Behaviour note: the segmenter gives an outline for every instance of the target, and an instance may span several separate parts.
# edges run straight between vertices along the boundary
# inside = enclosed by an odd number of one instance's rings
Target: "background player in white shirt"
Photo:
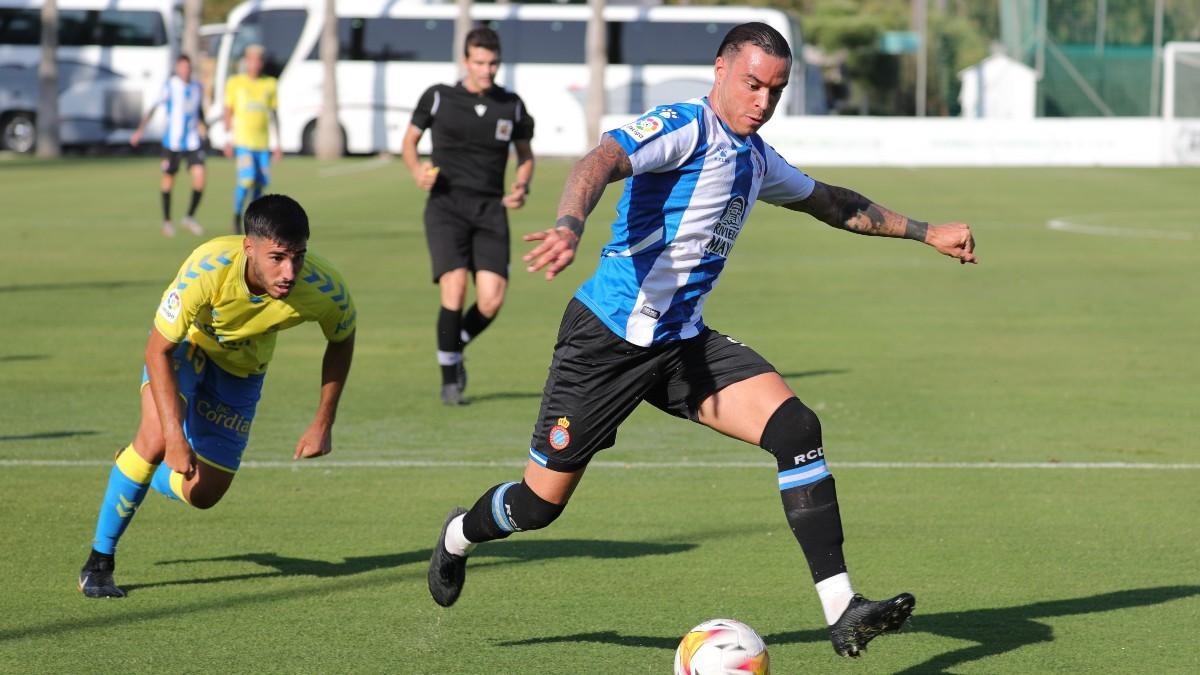
[[[162,233],[166,236],[174,236],[175,229],[171,219],[171,195],[175,175],[182,159],[186,160],[191,177],[193,190],[187,213],[181,223],[197,236],[203,234],[203,229],[194,217],[203,193],[206,177],[204,145],[203,139],[207,132],[203,120],[203,88],[200,82],[192,79],[192,65],[189,56],[180,55],[175,64],[175,74],[165,83],[160,97],[143,118],[130,140],[131,146],[138,147],[146,125],[160,106],[164,106],[167,122],[162,141],[162,156],[161,199],[163,215]]]
[[[625,191],[597,272],[578,290],[565,311],[522,482],[501,483],[485,492],[470,510],[452,509],[430,559],[429,586],[436,603],[454,604],[464,584],[466,558],[475,544],[550,525],[561,513],[594,453],[613,445],[618,427],[641,401],[767,450],[777,459],[779,487],[786,518],[807,560],[837,654],[856,657],[875,636],[900,629],[916,602],[907,592],[882,601],[870,601],[853,592],[842,548],[843,532],[833,476],[825,464],[820,421],[796,396],[774,367],[747,345],[705,326],[701,312],[756,199],[806,213],[832,226],[861,234],[916,239],[961,262],[975,262],[973,237],[967,224],[928,225],[890,210],[853,191],[815,181],[787,163],[756,134],[770,118],[788,82],[792,52],[783,37],[767,24],[751,23],[732,28],[717,51],[714,84],[708,97],[657,108],[631,124],[609,132],[598,147],[576,164],[564,187],[555,228],[524,237],[542,243],[525,256],[529,272],[543,270],[548,280],[572,262],[585,221],[609,183],[625,179]]]

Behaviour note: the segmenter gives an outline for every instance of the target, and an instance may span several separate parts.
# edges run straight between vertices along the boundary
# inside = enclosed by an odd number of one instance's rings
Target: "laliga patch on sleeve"
[[[631,138],[640,143],[652,137],[662,131],[664,127],[664,123],[662,119],[655,115],[647,115],[621,127]]]
[[[499,119],[496,126],[495,137],[497,141],[507,142],[511,140],[514,126],[512,121],[507,119]]]
[[[166,321],[174,323],[177,320],[181,306],[181,299],[177,290],[172,290],[164,299],[159,309],[159,313]]]

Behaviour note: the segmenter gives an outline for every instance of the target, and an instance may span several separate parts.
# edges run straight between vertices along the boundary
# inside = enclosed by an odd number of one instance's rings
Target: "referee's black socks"
[[[442,374],[442,385],[456,383],[458,375],[458,365],[462,360],[462,348],[459,340],[462,327],[462,310],[451,310],[443,306],[440,309],[437,321],[437,355]]]
[[[820,422],[816,415],[797,398],[791,398],[780,406],[769,420],[763,432],[760,445],[777,458],[779,488],[786,519],[804,553],[824,609],[828,623],[833,624],[845,609],[852,594],[843,549],[844,537],[834,479],[825,464]]]
[[[474,304],[466,313],[462,321],[460,339],[460,346],[464,346],[484,331],[490,324],[494,320],[495,316],[489,317],[485,315],[478,309],[478,305]]]

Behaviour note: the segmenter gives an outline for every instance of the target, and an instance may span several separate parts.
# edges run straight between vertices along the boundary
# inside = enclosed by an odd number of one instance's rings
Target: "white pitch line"
[[[847,461],[829,463],[835,469],[886,469],[1040,470],[1200,470],[1200,463],[1069,462],[899,462]],[[476,468],[521,467],[525,465],[525,461],[431,460],[336,460],[323,459],[303,462],[260,460],[248,460],[242,463],[243,467],[258,469],[386,468]],[[771,468],[770,464],[765,462],[712,461],[652,462],[623,462],[599,460],[589,463],[590,467],[613,469],[644,469]],[[64,466],[75,467],[110,466],[113,462],[106,460],[0,459],[0,466]]]
[[[338,166],[320,169],[319,174],[320,177],[329,177],[369,171],[384,167],[393,161],[390,156],[385,156],[366,161],[344,164]]]
[[[1102,226],[1074,222],[1064,219],[1051,219],[1046,224],[1047,228],[1058,231],[1098,236],[1121,237],[1149,239],[1161,239],[1181,241],[1190,241],[1199,238],[1194,234],[1189,232],[1165,230],[1144,229]]]

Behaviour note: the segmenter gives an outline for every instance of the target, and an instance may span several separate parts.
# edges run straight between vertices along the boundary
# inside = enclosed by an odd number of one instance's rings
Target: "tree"
[[[204,0],[184,0],[184,22],[181,49],[182,53],[190,58],[194,66],[198,68],[200,55],[200,28],[203,11]]]
[[[36,156],[43,158],[58,158],[61,154],[61,147],[59,135],[57,54],[59,21],[58,17],[57,0],[44,0],[41,10],[41,58],[38,70],[39,90],[36,139]]]
[[[320,56],[323,68],[322,105],[317,120],[315,153],[318,159],[331,160],[340,157],[343,152],[342,136],[338,122],[337,63],[339,52],[338,24],[335,0],[324,0],[325,14],[320,43]]]
[[[605,71],[607,63],[607,28],[604,18],[606,0],[590,0],[591,10],[587,26],[586,41],[586,59],[589,76],[589,82],[585,110],[587,139],[589,143],[599,143],[601,129],[601,119],[605,111]]]
[[[462,60],[466,35],[472,28],[472,22],[470,14],[473,0],[457,0],[457,11],[454,29],[454,35],[452,61],[458,65],[458,74],[460,78],[465,77],[465,67]]]

